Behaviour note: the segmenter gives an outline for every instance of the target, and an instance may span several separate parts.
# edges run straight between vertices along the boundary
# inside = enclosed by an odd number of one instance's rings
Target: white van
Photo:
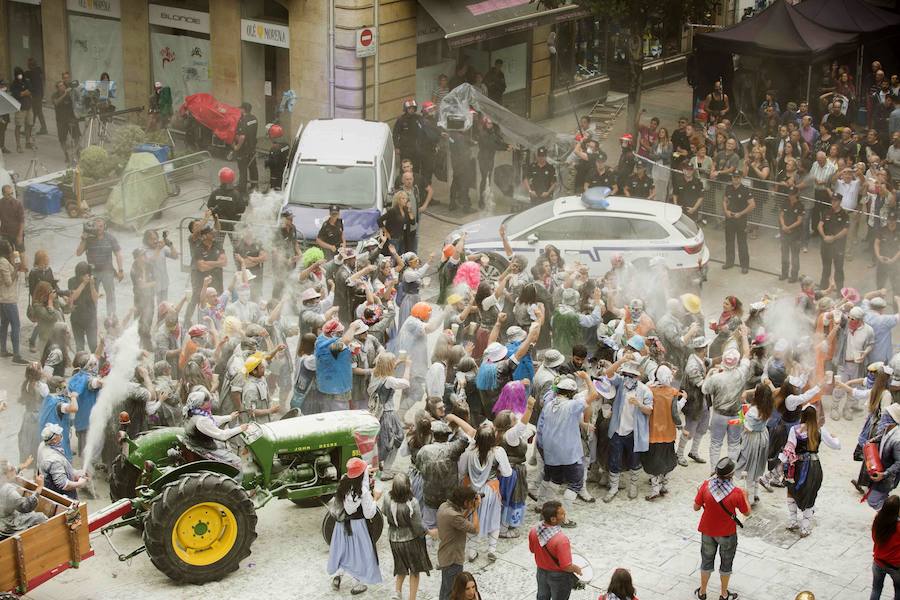
[[[389,194],[395,177],[395,153],[391,129],[385,123],[354,119],[320,119],[310,121],[300,132],[292,155],[284,188],[285,194],[284,207],[294,213],[295,227],[307,243],[314,242],[322,223],[327,218],[329,205],[339,205],[344,225],[345,239],[348,243],[371,237],[378,231],[377,219],[390,204]]]

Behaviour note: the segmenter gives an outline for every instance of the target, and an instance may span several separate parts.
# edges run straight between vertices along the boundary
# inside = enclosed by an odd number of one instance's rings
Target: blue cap
[[[627,341],[627,345],[633,348],[638,351],[642,351],[645,346],[645,342],[643,337],[639,335],[634,335]]]

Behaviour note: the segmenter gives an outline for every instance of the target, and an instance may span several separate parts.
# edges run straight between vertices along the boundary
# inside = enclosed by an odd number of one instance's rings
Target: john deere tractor
[[[127,524],[143,529],[144,547],[118,557],[124,561],[145,550],[155,566],[173,580],[197,584],[218,580],[238,568],[239,563],[250,554],[250,548],[256,537],[256,510],[274,498],[286,499],[299,504],[320,501],[334,494],[349,457],[360,456],[376,470],[378,463],[377,450],[378,420],[366,411],[337,411],[324,414],[294,417],[266,424],[251,423],[247,431],[241,434],[240,469],[228,463],[202,459],[181,428],[158,428],[131,439],[120,432],[122,453],[116,457],[110,472],[110,495],[116,503],[104,511],[107,515],[104,532]],[[372,524],[372,534],[377,540],[384,525],[380,514]],[[327,511],[322,528],[326,536],[333,524]]]

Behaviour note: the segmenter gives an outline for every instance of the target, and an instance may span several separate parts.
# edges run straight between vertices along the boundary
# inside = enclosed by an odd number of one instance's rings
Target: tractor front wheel
[[[145,520],[144,541],[148,555],[155,566],[171,579],[178,582],[200,584],[219,580],[238,568],[240,562],[250,554],[250,548],[257,536],[255,529],[257,520],[253,503],[243,488],[231,478],[216,473],[205,472],[186,475],[164,487],[158,499],[152,504],[149,515]]]
[[[368,521],[368,530],[373,543],[377,543],[383,531],[384,525],[384,518],[379,509],[372,519]],[[326,509],[321,528],[322,536],[326,543],[330,545],[334,529],[337,523],[329,510]]]

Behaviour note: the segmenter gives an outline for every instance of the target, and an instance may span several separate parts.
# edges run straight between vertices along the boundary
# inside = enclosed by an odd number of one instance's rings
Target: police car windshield
[[[375,170],[370,166],[344,166],[309,164],[300,163],[297,167],[292,180],[289,198],[291,204],[328,206],[336,203],[351,208],[372,208],[375,204],[376,193]]]
[[[554,213],[554,201],[549,201],[525,211],[510,216],[505,222],[507,230],[509,236],[515,236],[527,228],[544,221],[553,217]]]

